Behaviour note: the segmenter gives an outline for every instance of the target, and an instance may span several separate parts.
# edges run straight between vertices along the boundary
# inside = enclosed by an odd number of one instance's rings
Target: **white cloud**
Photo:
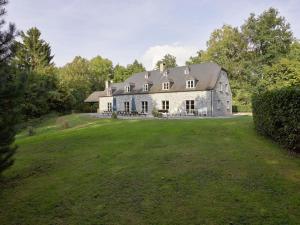
[[[170,45],[158,45],[150,47],[147,49],[141,58],[141,61],[145,66],[147,70],[152,70],[155,66],[156,62],[164,57],[164,55],[169,54],[170,54],[176,57],[177,63],[179,66],[184,65],[187,60],[191,56],[195,55],[197,51],[197,47],[180,45],[177,43]]]

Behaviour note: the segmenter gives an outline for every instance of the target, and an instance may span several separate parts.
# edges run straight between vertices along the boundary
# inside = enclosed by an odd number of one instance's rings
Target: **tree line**
[[[5,21],[1,19],[0,24],[0,140],[0,173],[13,162],[11,157],[16,148],[13,144],[16,131],[15,124],[45,115],[53,111],[60,113],[67,113],[73,111],[84,112],[93,110],[93,105],[85,104],[84,100],[91,92],[103,90],[107,79],[111,79],[115,82],[122,82],[134,73],[145,71],[144,65],[136,60],[131,64],[124,66],[118,64],[114,66],[112,61],[101,56],[97,56],[89,60],[77,55],[71,62],[61,67],[56,67],[53,61],[54,56],[50,44],[41,38],[41,33],[38,28],[33,27],[26,31],[18,31],[13,23],[5,27]],[[300,85],[300,43],[293,35],[289,24],[284,17],[280,16],[276,9],[270,8],[259,15],[251,14],[241,27],[236,27],[225,25],[213,31],[208,41],[206,50],[199,50],[196,56],[191,56],[185,65],[207,62],[215,62],[227,70],[232,89],[234,104],[239,105],[250,106],[252,94],[259,90],[276,88],[280,86]],[[176,57],[168,54],[157,62],[154,69],[158,69],[161,62],[168,68],[177,66]],[[5,11],[6,0],[0,0],[0,17],[3,18]],[[17,35],[21,38],[16,40]]]

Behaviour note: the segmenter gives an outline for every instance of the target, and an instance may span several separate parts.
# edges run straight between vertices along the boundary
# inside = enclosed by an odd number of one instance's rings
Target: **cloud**
[[[179,66],[184,65],[187,60],[191,56],[195,55],[197,51],[197,47],[193,46],[186,46],[176,43],[169,45],[158,45],[149,47],[145,52],[141,58],[141,61],[145,66],[147,70],[150,70],[154,68],[157,61],[163,58],[165,54],[170,54],[176,57],[177,63]]]

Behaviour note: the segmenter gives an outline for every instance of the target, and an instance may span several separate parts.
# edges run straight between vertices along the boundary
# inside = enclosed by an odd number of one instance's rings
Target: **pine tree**
[[[16,54],[14,62],[19,69],[24,70],[28,72],[40,72],[46,68],[53,65],[52,60],[54,56],[51,53],[51,49],[50,45],[41,38],[41,33],[36,27],[29,29],[26,33],[22,32],[21,33],[22,42],[16,42]]]
[[[16,76],[12,74],[12,70],[9,66],[12,53],[14,39],[16,35],[16,29],[13,24],[9,24],[8,30],[3,30],[3,27],[6,21],[2,20],[0,22],[0,110],[0,175],[6,169],[14,163],[12,157],[16,150],[16,146],[12,144],[14,143],[15,129],[15,125],[17,122],[17,118],[16,114],[17,110],[18,98],[18,88],[16,84]],[[8,2],[4,0],[0,0],[0,18],[6,13],[4,7]]]

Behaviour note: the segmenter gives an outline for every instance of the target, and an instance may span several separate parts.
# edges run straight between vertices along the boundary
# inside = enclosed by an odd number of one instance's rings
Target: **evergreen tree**
[[[156,64],[156,69],[159,69],[161,63],[164,63],[166,69],[167,68],[172,68],[177,66],[176,59],[176,57],[170,54],[166,54],[163,58],[164,59],[159,60]]]
[[[12,74],[12,70],[9,66],[12,53],[12,48],[14,39],[16,35],[16,29],[13,24],[9,24],[8,30],[2,30],[5,23],[3,19],[0,22],[0,110],[0,175],[6,169],[14,163],[12,157],[16,150],[16,146],[12,143],[14,143],[14,137],[16,133],[15,126],[17,122],[18,101],[19,93],[19,89],[16,83],[16,76]],[[4,7],[8,1],[3,0],[0,0],[0,18],[6,13]]]
[[[29,29],[26,33],[22,32],[21,33],[22,42],[16,42],[16,54],[14,62],[19,69],[24,70],[28,72],[43,72],[47,68],[53,66],[52,60],[54,55],[51,55],[51,49],[50,45],[41,38],[41,33],[36,27]]]

